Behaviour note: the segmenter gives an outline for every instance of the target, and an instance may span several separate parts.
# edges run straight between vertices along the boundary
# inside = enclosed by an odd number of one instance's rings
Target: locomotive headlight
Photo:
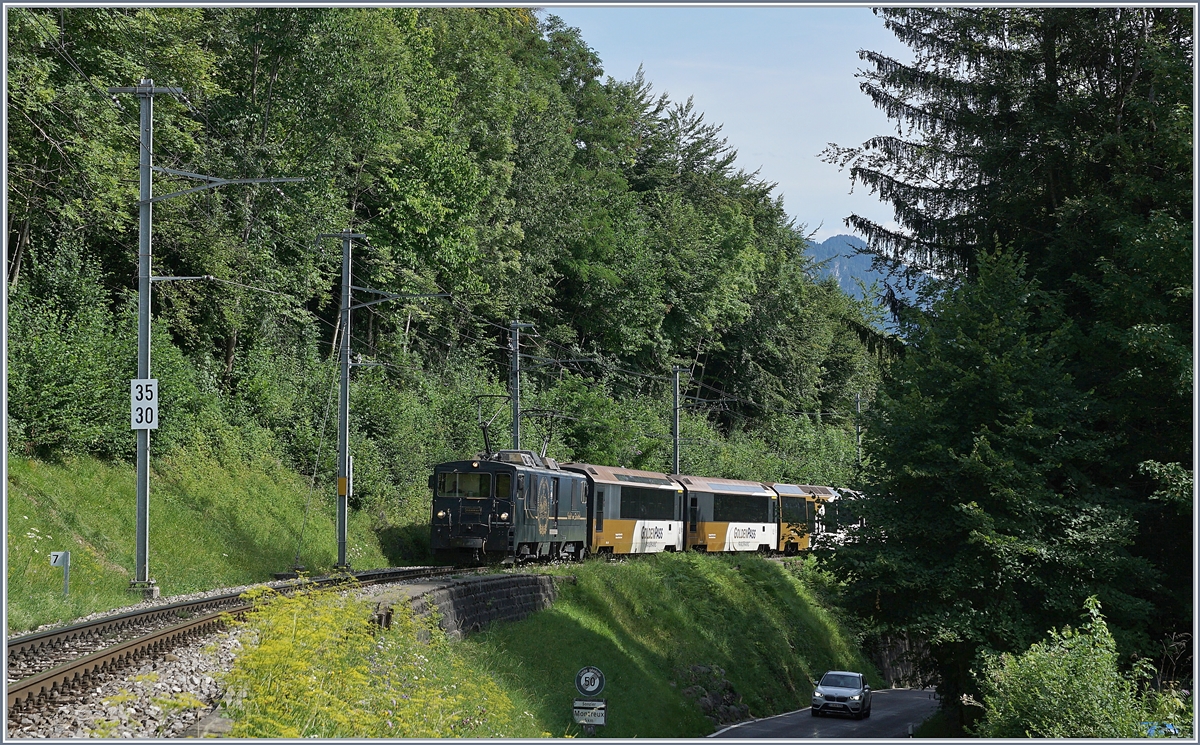
[[[445,510],[439,510],[436,514],[436,515],[439,519],[443,518],[447,515],[446,514]]]
[[[508,520],[510,514],[506,512],[502,512],[500,516],[500,520],[504,521]]]

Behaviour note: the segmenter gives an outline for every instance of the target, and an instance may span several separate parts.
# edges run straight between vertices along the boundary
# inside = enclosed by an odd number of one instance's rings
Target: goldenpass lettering
[[[661,526],[642,526],[641,531],[641,538],[644,540],[662,540],[665,535]]]

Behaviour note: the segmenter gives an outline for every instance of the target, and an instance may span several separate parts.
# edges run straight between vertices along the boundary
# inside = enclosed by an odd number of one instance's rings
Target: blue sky
[[[668,92],[672,100],[685,101],[690,94],[707,122],[723,124],[723,133],[739,154],[738,166],[777,183],[788,213],[820,240],[839,233],[849,233],[842,219],[854,212],[891,225],[892,211],[859,185],[851,195],[848,175],[817,157],[828,142],[854,146],[873,136],[895,129],[859,89],[855,74],[863,65],[856,51],[870,48],[908,61],[906,50],[867,7],[544,7],[581,31],[584,41],[600,55],[606,75],[623,80],[631,78],[641,64],[656,93]]]

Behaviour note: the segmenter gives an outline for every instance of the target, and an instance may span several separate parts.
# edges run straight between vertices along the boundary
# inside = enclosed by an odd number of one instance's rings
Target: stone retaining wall
[[[451,639],[457,640],[494,622],[520,620],[535,612],[549,608],[557,596],[557,585],[562,582],[575,582],[575,577],[504,574],[468,577],[406,587],[404,593],[411,598],[414,612],[418,615],[428,615],[435,606],[441,617],[440,626]],[[397,597],[383,598],[377,606],[376,620],[385,627],[390,624],[391,604]]]
[[[922,640],[910,638],[907,634],[888,635],[884,634],[867,640],[864,646],[868,656],[878,669],[888,687],[903,687],[924,688],[936,683],[928,658],[928,647]]]

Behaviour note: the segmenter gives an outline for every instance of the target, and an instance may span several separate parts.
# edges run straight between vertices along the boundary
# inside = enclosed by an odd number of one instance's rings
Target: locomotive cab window
[[[511,474],[507,473],[498,473],[496,476],[496,490],[495,495],[497,499],[512,499],[511,488]]]
[[[531,474],[529,478],[529,487],[525,497],[525,509],[528,514],[532,515],[536,515],[538,511],[540,494],[539,493],[539,481],[544,481],[544,479],[540,479],[536,476]]]
[[[474,499],[482,499],[491,497],[491,474],[485,473],[443,473],[438,475],[438,496],[445,497],[458,497]]]

